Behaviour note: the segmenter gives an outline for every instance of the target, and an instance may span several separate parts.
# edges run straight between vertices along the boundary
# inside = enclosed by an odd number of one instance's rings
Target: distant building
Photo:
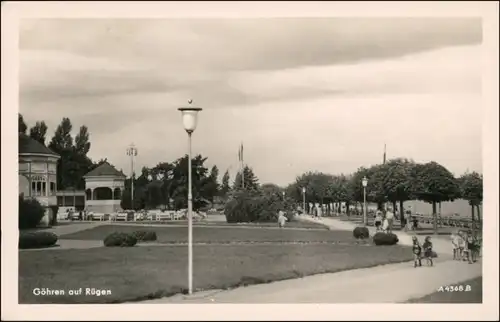
[[[60,158],[60,156],[41,143],[31,138],[27,135],[23,133],[19,133],[18,152],[18,166],[19,194],[24,196],[24,198],[36,198],[46,209],[46,215],[42,220],[43,225],[49,225],[54,215],[49,206],[57,206],[57,200],[56,196],[57,190],[57,163]]]
[[[85,209],[86,203],[85,190],[79,190],[68,188],[64,190],[57,191],[57,203],[60,208],[58,209],[68,209],[70,208],[76,211],[80,211]]]
[[[122,210],[120,205],[123,192],[125,188],[125,182],[126,176],[120,171],[107,162],[104,162],[93,170],[88,173],[84,176],[85,182],[85,206],[87,210],[96,213],[111,214]]]

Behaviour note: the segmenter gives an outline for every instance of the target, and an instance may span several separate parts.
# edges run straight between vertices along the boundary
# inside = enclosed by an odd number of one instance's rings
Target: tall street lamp
[[[182,114],[182,119],[184,127],[188,135],[188,286],[189,294],[192,294],[193,274],[193,266],[192,235],[192,171],[191,158],[192,160],[191,151],[191,136],[195,129],[196,129],[198,112],[202,110],[202,108],[198,108],[191,105],[193,101],[189,100],[189,107],[182,107],[178,109]]]
[[[305,199],[306,188],[304,187],[302,188],[303,198],[303,213],[306,214],[306,197]]]
[[[134,157],[137,156],[138,151],[134,144],[133,143],[128,147],[127,151],[127,155],[130,156],[131,160],[131,209],[134,210]]]
[[[366,196],[366,188],[368,183],[368,179],[365,177],[364,176],[362,180],[363,190],[364,206],[363,219],[363,223],[366,227],[367,221],[367,213]]]

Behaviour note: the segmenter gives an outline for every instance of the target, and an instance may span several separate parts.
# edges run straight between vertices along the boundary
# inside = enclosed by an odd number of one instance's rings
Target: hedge
[[[398,243],[399,241],[398,236],[392,233],[377,232],[373,237],[373,241],[376,246],[383,245],[394,245]]]
[[[38,231],[40,232],[21,232],[19,236],[19,249],[43,248],[48,247],[55,245],[59,237],[55,233],[48,232]]]
[[[157,239],[157,237],[156,232],[152,231],[135,231],[134,233],[133,231],[133,236],[136,238],[138,242],[141,241],[156,241]]]
[[[261,191],[241,190],[237,190],[230,196],[230,200],[225,204],[224,212],[227,223],[254,222],[275,222],[277,219],[277,215],[280,210],[285,212],[285,216],[291,221],[295,219],[294,216],[292,204],[282,200],[281,196],[263,194]]]
[[[121,232],[113,232],[105,238],[103,242],[106,247],[130,247],[135,246],[137,242],[137,238],[132,234],[125,233]]]
[[[357,239],[365,239],[369,238],[369,231],[367,227],[355,227],[353,231],[353,236]]]

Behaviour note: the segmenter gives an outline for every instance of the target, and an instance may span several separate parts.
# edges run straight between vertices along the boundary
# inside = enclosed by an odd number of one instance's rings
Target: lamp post
[[[365,177],[364,176],[362,180],[363,190],[364,205],[363,218],[363,223],[366,227],[367,221],[367,214],[366,197],[366,188],[368,183],[368,179]]]
[[[189,294],[192,294],[193,275],[193,266],[192,235],[192,181],[191,148],[191,136],[196,128],[197,124],[197,118],[198,112],[202,110],[202,108],[198,108],[191,105],[193,101],[189,100],[189,107],[182,107],[178,109],[182,114],[182,119],[184,127],[188,135],[188,289]]]
[[[128,147],[127,151],[127,155],[130,156],[131,160],[131,209],[134,210],[134,157],[137,156],[137,149],[133,143]]]
[[[304,187],[302,188],[303,198],[303,211],[305,215],[306,213],[306,197],[305,199],[306,188]]]

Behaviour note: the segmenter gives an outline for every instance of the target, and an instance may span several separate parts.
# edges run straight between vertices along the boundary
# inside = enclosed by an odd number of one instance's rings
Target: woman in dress
[[[423,245],[424,252],[424,256],[427,261],[428,265],[433,266],[433,258],[432,260],[433,254],[433,247],[430,236],[427,236]]]

